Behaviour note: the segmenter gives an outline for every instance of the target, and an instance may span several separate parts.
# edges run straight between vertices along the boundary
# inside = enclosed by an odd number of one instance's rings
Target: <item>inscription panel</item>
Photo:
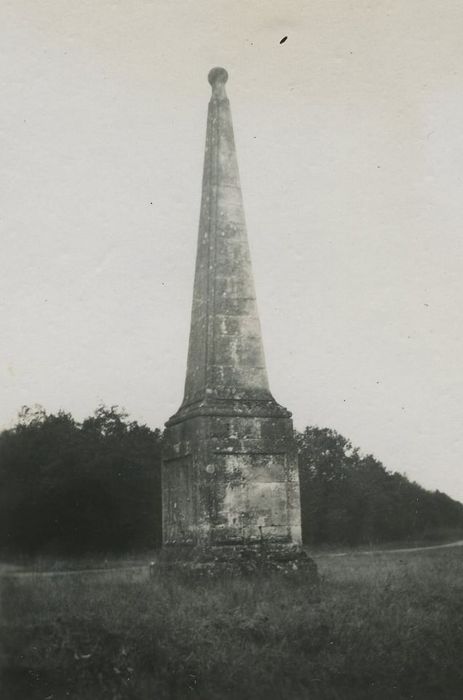
[[[222,500],[219,511],[219,528],[218,537],[222,537],[224,541],[241,539],[257,541],[264,539],[275,541],[287,541],[289,536],[289,514],[286,469],[286,459],[284,454],[239,453],[223,454],[219,456],[224,487]]]

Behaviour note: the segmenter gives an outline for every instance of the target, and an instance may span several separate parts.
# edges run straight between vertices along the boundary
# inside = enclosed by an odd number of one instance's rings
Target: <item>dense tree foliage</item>
[[[24,408],[15,427],[0,434],[0,550],[4,553],[34,555],[41,554],[76,555],[94,552],[114,553],[152,549],[161,543],[161,499],[160,474],[161,432],[129,420],[127,415],[116,407],[100,406],[92,416],[78,424],[69,413],[48,414],[41,408]],[[364,544],[453,535],[463,531],[463,505],[436,490],[433,494],[399,474],[390,472],[372,455],[361,456],[348,440],[332,430],[310,427],[297,436],[299,450],[304,541],[308,544]]]
[[[79,554],[95,551],[112,552],[151,548],[160,543],[160,432],[127,420],[127,415],[116,407],[108,408],[102,406],[90,417],[78,424],[69,413],[60,412],[56,415],[47,415],[43,409],[24,408],[15,427],[0,434],[0,546],[3,551],[28,554],[48,553]]]
[[[432,539],[463,532],[463,505],[438,491],[431,492],[410,481],[402,474],[389,472],[373,455],[361,456],[348,440],[333,430],[310,427],[297,436],[299,450],[299,465],[301,484],[303,538],[307,544],[346,544],[351,545],[398,541],[406,539]]]

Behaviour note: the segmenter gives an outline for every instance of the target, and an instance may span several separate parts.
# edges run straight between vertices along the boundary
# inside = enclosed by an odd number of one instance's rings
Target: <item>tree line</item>
[[[161,545],[161,482],[160,469],[162,432],[130,420],[128,415],[117,407],[100,406],[93,415],[80,422],[64,411],[49,415],[41,408],[23,408],[14,427],[0,433],[0,552],[7,555],[80,555],[93,552],[116,553],[148,551]],[[400,541],[407,539],[441,538],[463,532],[463,505],[438,491],[430,492],[397,473],[390,472],[372,455],[363,456],[349,441],[334,430],[309,427],[297,435],[301,489],[303,540],[308,545],[353,545]]]
[[[150,549],[160,544],[161,524],[160,462],[161,448],[161,432],[129,420],[127,414],[117,408],[100,406],[92,416],[79,423],[70,414],[63,411],[49,415],[42,409],[23,408],[15,427],[0,434],[0,549],[13,554],[52,554],[75,555],[93,551],[112,552]]]
[[[458,536],[463,533],[463,504],[436,490],[432,492],[411,481],[404,475],[390,471],[377,459],[371,455],[362,456],[358,448],[354,448],[350,441],[335,431],[327,428],[309,427],[302,433],[297,435],[301,486],[303,540],[308,544],[345,544],[350,546],[409,540],[435,540]]]

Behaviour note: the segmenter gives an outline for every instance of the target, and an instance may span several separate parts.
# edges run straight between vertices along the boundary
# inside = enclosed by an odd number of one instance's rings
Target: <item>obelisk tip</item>
[[[218,84],[222,84],[222,85],[226,83],[228,79],[228,72],[224,68],[220,67],[214,67],[209,71],[208,78],[209,82],[213,88]]]
[[[225,85],[228,79],[228,73],[224,68],[220,67],[215,67],[209,71],[208,80],[212,87],[212,100],[226,100],[226,96]]]

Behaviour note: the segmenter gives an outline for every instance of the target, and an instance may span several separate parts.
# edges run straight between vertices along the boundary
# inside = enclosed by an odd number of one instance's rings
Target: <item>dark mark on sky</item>
[[[286,42],[286,41],[288,37],[286,36],[285,36],[280,40],[279,44],[280,42],[280,45]]]

